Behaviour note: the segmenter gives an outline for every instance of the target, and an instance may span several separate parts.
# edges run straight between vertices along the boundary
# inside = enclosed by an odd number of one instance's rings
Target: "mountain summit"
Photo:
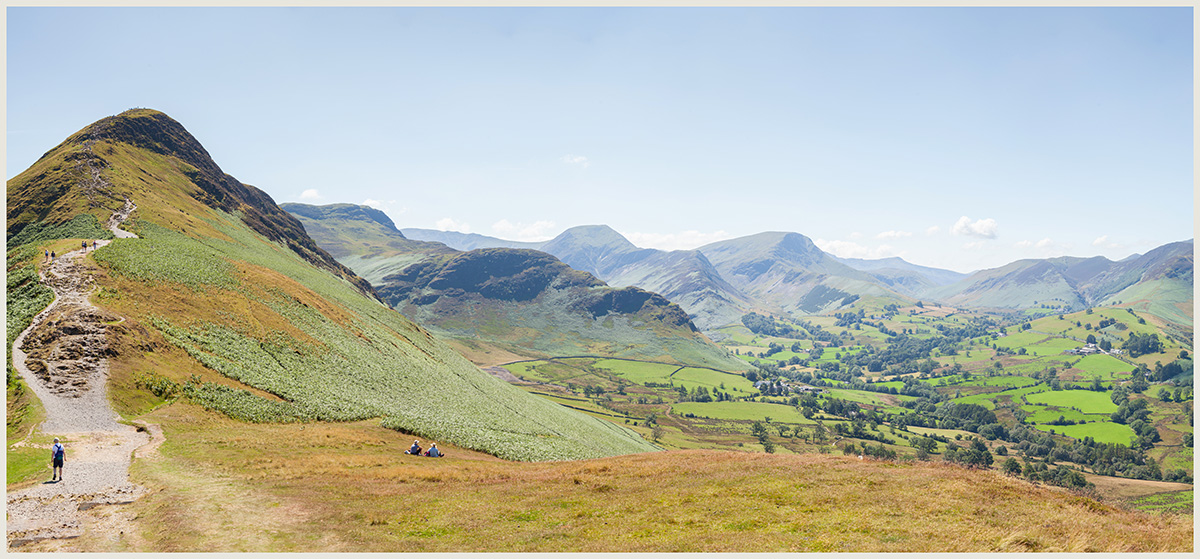
[[[297,219],[283,210],[264,193],[222,172],[204,149],[179,123],[156,111],[137,109],[98,121],[68,138],[7,184],[10,268],[15,260],[36,260],[21,272],[37,281],[36,265],[44,247],[80,247],[80,241],[110,234],[101,226],[118,207],[133,209],[123,227],[137,234],[84,253],[79,261],[98,286],[92,297],[105,314],[106,334],[88,344],[109,359],[108,390],[117,413],[153,417],[167,423],[217,411],[242,422],[373,421],[396,432],[388,444],[406,444],[414,435],[515,460],[562,460],[644,452],[656,449],[633,431],[571,410],[525,392],[480,370],[440,339],[380,302],[371,286],[317,246]],[[390,221],[367,209],[342,207],[403,241]],[[9,310],[41,309],[46,304],[11,290]],[[58,320],[46,320],[44,329],[29,334],[28,340],[60,339]],[[45,367],[50,376],[59,375],[57,367]]]
[[[365,293],[372,293],[370,285],[340,264],[309,237],[298,220],[278,207],[270,196],[255,187],[243,184],[222,171],[199,142],[179,123],[162,112],[146,109],[133,109],[98,121],[77,132],[43,155],[32,167],[9,182],[8,236],[10,240],[28,226],[47,221],[53,223],[81,213],[91,213],[101,221],[123,204],[126,198],[135,200],[142,214],[158,210],[189,223],[190,210],[178,198],[182,194],[207,207],[235,215],[258,234],[286,246],[306,260],[351,282]],[[143,175],[119,188],[113,184],[113,175],[124,175],[131,170]],[[170,188],[153,180],[171,178]],[[169,162],[170,168],[153,166],[159,161]],[[147,154],[162,156],[156,161],[149,161]]]

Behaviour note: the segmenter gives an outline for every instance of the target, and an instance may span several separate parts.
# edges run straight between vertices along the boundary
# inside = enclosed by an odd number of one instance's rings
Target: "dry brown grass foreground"
[[[1126,511],[1052,488],[1039,487],[989,471],[972,471],[937,463],[889,463],[826,455],[773,455],[703,450],[662,452],[577,462],[513,463],[450,447],[448,457],[439,460],[403,455],[412,437],[368,423],[246,426],[183,404],[173,404],[143,418],[163,426],[167,440],[156,452],[135,461],[131,476],[152,493],[119,511],[135,528],[118,534],[104,528],[103,516],[78,540],[33,546],[28,551],[583,551],[718,551],[973,552],[1020,551],[1191,552],[1193,518]]]

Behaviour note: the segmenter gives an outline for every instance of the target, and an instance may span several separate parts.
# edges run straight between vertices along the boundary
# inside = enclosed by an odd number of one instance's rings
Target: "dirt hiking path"
[[[7,495],[7,538],[10,549],[46,539],[67,539],[81,536],[90,510],[97,506],[130,503],[145,491],[128,480],[128,471],[133,451],[151,442],[150,434],[120,423],[106,400],[106,383],[108,374],[106,325],[123,319],[94,307],[87,299],[94,284],[79,260],[85,256],[85,248],[62,255],[42,268],[41,281],[52,289],[56,298],[13,343],[13,365],[44,406],[47,419],[37,428],[46,435],[61,438],[67,451],[61,482],[48,481]],[[114,213],[107,225],[118,238],[136,238],[134,234],[117,228],[136,207],[128,198],[123,208]],[[156,444],[162,440],[158,430],[151,426]],[[110,243],[102,239],[96,243],[97,250]],[[47,465],[51,454],[46,447]]]

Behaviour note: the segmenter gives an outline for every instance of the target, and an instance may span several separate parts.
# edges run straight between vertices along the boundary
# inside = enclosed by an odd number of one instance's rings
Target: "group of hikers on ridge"
[[[45,261],[50,261],[55,260],[57,256],[56,252],[45,249]],[[86,252],[88,248],[88,242],[85,240],[81,242],[81,250]],[[91,246],[93,252],[97,247],[97,241],[93,240]]]
[[[432,443],[429,449],[423,452],[422,451],[419,440],[415,440],[409,449],[405,451],[406,454],[438,458],[446,456],[437,448],[436,443]]]

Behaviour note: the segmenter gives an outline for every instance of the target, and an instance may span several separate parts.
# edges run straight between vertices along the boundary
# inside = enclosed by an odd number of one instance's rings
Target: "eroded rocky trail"
[[[7,538],[10,549],[38,541],[67,539],[79,536],[94,517],[96,506],[130,503],[145,490],[128,480],[129,463],[135,450],[152,442],[148,432],[120,423],[105,398],[108,363],[107,325],[123,319],[98,309],[87,300],[94,285],[82,262],[86,251],[80,249],[61,256],[43,268],[41,281],[54,291],[55,299],[13,343],[13,364],[45,409],[46,419],[38,428],[44,435],[62,438],[67,450],[62,482],[45,482],[7,495]],[[108,226],[121,238],[135,236],[117,227],[136,207],[127,199],[125,207],[115,213]],[[110,242],[98,241],[97,250]]]

